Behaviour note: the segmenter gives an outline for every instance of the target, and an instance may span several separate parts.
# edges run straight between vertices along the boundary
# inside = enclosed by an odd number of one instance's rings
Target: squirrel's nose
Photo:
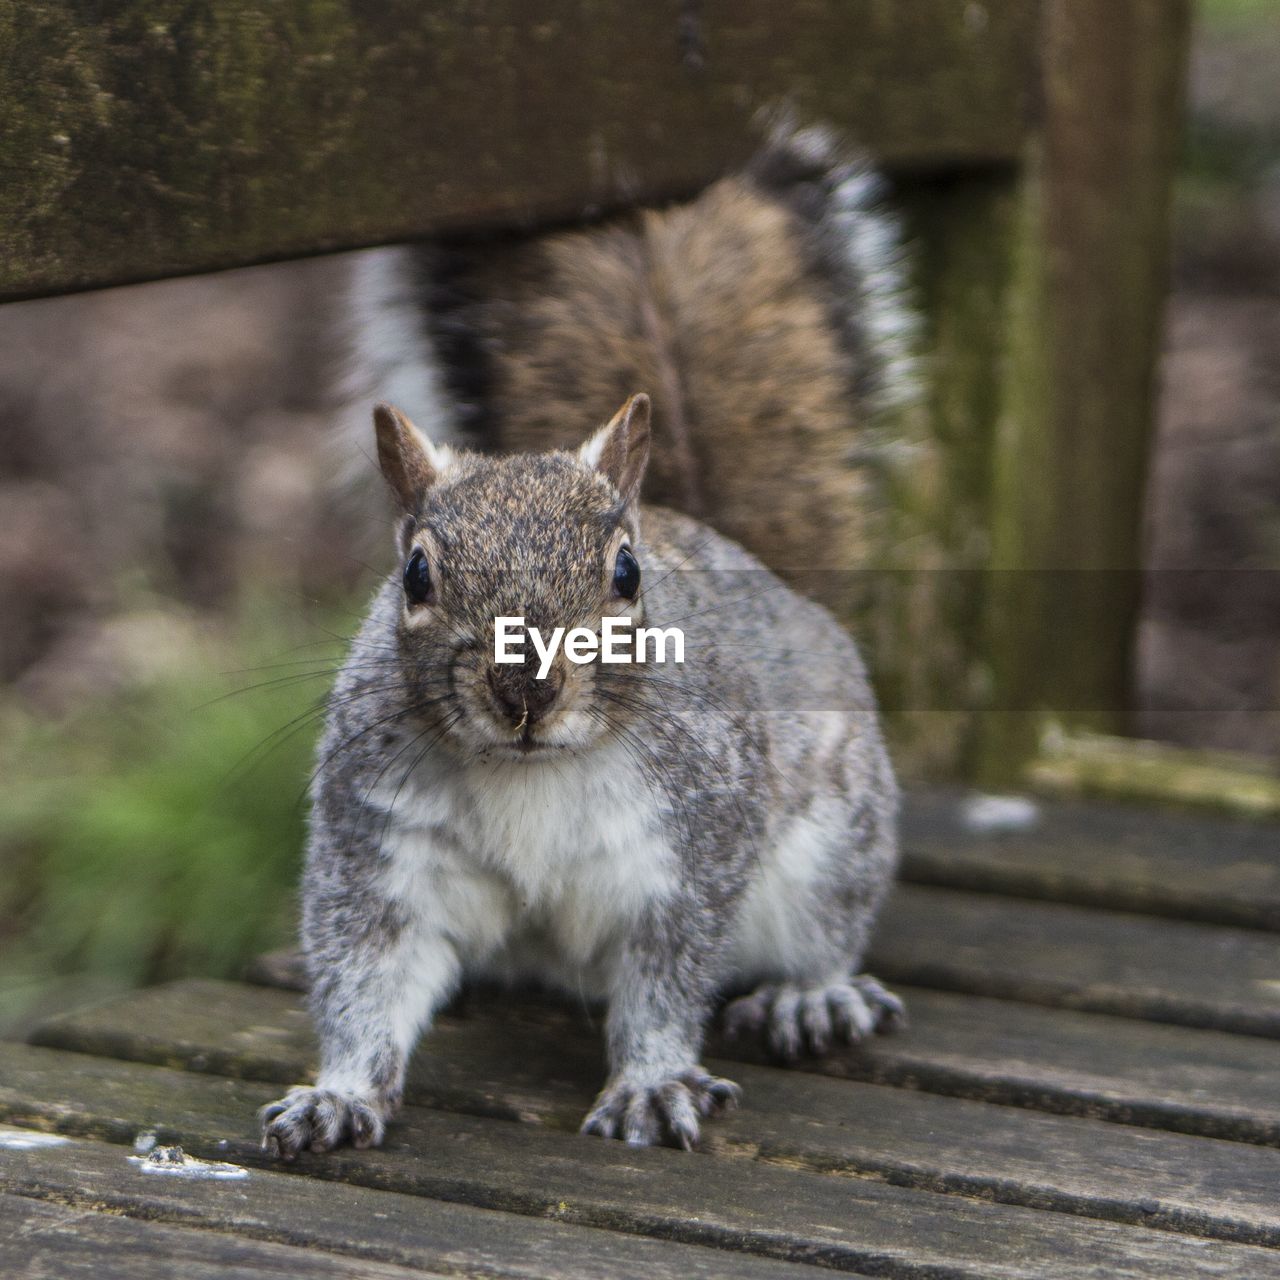
[[[514,666],[503,672],[491,668],[488,679],[496,701],[514,727],[534,723],[545,715],[557,698],[564,682],[563,670],[553,666],[544,679],[538,679],[532,673],[532,668]]]

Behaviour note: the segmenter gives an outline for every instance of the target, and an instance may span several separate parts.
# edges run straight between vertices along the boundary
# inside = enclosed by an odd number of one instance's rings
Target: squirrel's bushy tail
[[[881,207],[880,180],[822,130],[779,126],[745,170],[716,182],[690,202],[628,213],[602,224],[476,244],[373,251],[360,259],[349,310],[355,325],[355,366],[347,394],[366,408],[374,398],[395,399],[428,430],[486,448],[517,450],[574,445],[636,390],[654,398],[654,450],[645,496],[706,519],[780,569],[847,568],[866,563],[868,518],[876,506],[866,433],[875,414],[910,389],[914,317],[906,301],[896,227]]]

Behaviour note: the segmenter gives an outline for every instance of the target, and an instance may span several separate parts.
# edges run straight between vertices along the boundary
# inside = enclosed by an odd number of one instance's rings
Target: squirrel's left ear
[[[373,411],[379,465],[402,510],[407,513],[416,513],[423,495],[439,478],[448,465],[450,458],[449,448],[433,445],[404,414],[388,403],[379,403]]]
[[[631,504],[638,495],[649,456],[650,440],[650,399],[646,394],[633,394],[608,423],[597,431],[579,450],[579,457],[587,465],[599,471],[611,481],[626,503]]]

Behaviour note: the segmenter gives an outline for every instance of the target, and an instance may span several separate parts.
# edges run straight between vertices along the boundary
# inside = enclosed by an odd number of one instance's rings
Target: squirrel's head
[[[635,394],[604,427],[595,432],[577,451],[490,457],[434,445],[400,411],[383,403],[374,412],[379,464],[400,509],[397,642],[410,697],[418,702],[425,717],[469,752],[531,758],[587,746],[614,720],[597,662],[571,662],[562,642],[548,663],[524,635],[524,661],[498,663],[494,652],[498,618],[520,618],[546,642],[562,627],[561,640],[577,627],[599,634],[606,616],[643,620],[638,496],[649,454],[649,398]],[[633,667],[614,666],[609,673],[628,673]]]

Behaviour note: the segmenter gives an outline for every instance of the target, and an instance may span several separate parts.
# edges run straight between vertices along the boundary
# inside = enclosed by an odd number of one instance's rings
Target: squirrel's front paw
[[[730,1002],[724,1013],[724,1030],[731,1040],[762,1034],[773,1054],[784,1062],[794,1062],[806,1053],[819,1056],[827,1052],[836,1041],[852,1044],[872,1033],[886,1033],[906,1026],[906,1011],[900,999],[869,975],[863,973],[844,982],[808,987],[787,983],[764,984],[753,993]]]
[[[295,1086],[280,1100],[263,1107],[259,1113],[262,1132],[262,1146],[287,1162],[294,1160],[301,1150],[325,1152],[347,1141],[359,1149],[381,1144],[385,1129],[384,1118],[372,1101],[357,1096],[308,1086]]]
[[[624,1140],[630,1144],[641,1146],[662,1143],[692,1151],[699,1141],[699,1117],[708,1117],[736,1107],[741,1095],[739,1087],[730,1080],[714,1077],[698,1066],[658,1085],[645,1085],[620,1076],[605,1087],[580,1128],[583,1133]]]

